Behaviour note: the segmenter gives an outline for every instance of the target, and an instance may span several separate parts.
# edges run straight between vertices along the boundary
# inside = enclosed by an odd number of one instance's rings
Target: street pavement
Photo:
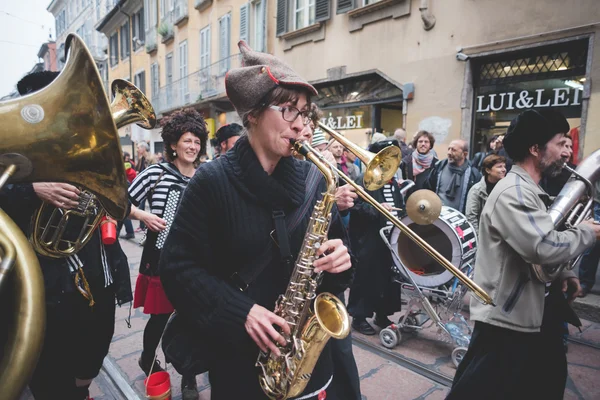
[[[354,345],[354,352],[360,376],[362,400],[407,399],[444,399],[449,389],[446,385],[434,381],[399,364],[392,359],[363,345]],[[116,315],[115,332],[107,361],[115,365],[116,369],[141,399],[145,398],[144,381],[145,376],[137,364],[142,350],[143,332],[148,317],[140,309],[132,310],[128,305],[117,309]],[[570,343],[567,355],[569,364],[569,377],[564,399],[600,399],[600,324],[585,321],[581,334],[576,330],[571,331],[573,337],[596,347],[591,347],[577,343]],[[401,343],[391,352],[408,359],[412,362],[451,379],[455,372],[450,356],[453,346],[445,341],[433,327],[416,333],[404,334]],[[113,384],[104,370],[100,377],[96,379],[91,388],[91,395],[97,400],[122,399],[123,395],[116,394]],[[136,240],[120,240],[123,248],[128,257],[130,266],[132,287],[135,283],[142,249],[138,242],[142,235],[136,234]],[[173,400],[181,400],[180,377],[170,364],[167,369],[171,376]],[[207,376],[204,374],[197,377],[200,399],[206,400],[210,399],[210,387]],[[353,332],[354,337],[363,339],[378,349],[383,349],[377,336],[366,336]],[[131,311],[131,329],[125,323]],[[159,357],[164,367],[164,355],[159,350]]]

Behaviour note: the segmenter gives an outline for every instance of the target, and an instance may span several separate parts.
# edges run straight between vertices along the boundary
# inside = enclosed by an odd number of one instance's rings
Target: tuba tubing
[[[4,211],[0,210],[0,246],[3,251],[3,263],[8,257],[10,247],[14,248],[15,261],[12,270],[7,273],[3,274],[12,285],[13,292],[12,313],[8,339],[4,345],[3,356],[0,362],[0,386],[2,393],[2,398],[12,400],[18,398],[31,377],[42,349],[45,330],[45,294],[43,278],[38,260],[27,239],[18,227],[8,216]]]
[[[448,270],[463,283],[466,287],[470,289],[476,297],[484,304],[495,305],[491,297],[479,286],[445,258],[441,254],[396,217],[388,211],[359,185],[347,176],[335,166],[325,159],[323,155],[313,149],[314,154],[322,161],[328,164],[339,176],[356,190],[357,194],[381,213],[404,234],[413,241],[442,266]],[[345,145],[350,141],[339,135],[335,138],[352,151],[350,147]],[[327,132],[332,131],[328,127]]]
[[[594,185],[600,178],[600,150],[597,150],[584,159],[575,170],[565,164],[563,167],[573,174],[564,186],[548,210],[549,214],[556,229],[560,230],[573,228],[578,226],[582,222],[593,216],[593,204],[595,193]],[[536,278],[541,282],[545,283],[550,282],[556,279],[564,269],[570,270],[574,267],[582,256],[581,255],[566,263],[550,265],[532,264],[531,267]]]

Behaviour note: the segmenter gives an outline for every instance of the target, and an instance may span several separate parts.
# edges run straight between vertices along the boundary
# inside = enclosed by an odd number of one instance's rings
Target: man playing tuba
[[[492,190],[482,211],[479,228],[479,245],[475,271],[475,282],[491,295],[496,306],[484,305],[471,299],[471,318],[476,322],[469,348],[456,373],[452,389],[447,399],[471,399],[484,397],[488,399],[562,399],[567,377],[567,365],[562,339],[564,321],[577,325],[582,325],[567,303],[564,292],[568,292],[570,301],[581,291],[579,281],[571,271],[565,271],[559,279],[549,284],[537,281],[532,269],[532,264],[559,264],[574,258],[592,246],[600,235],[600,226],[590,222],[583,223],[573,229],[558,231],[547,211],[551,200],[538,184],[544,175],[552,176],[560,172],[569,155],[565,134],[569,131],[569,123],[559,112],[551,109],[544,109],[539,111],[527,110],[511,122],[504,143],[507,152],[514,162],[513,168]]]
[[[66,258],[52,258],[38,255],[45,285],[47,322],[43,349],[29,385],[36,400],[51,400],[59,398],[67,400],[83,400],[89,397],[89,385],[98,374],[104,358],[107,354],[114,330],[115,314],[115,297],[119,306],[132,300],[128,261],[117,240],[113,245],[103,245],[99,229],[96,229],[90,241],[78,252]],[[65,183],[37,182],[33,183],[7,185],[0,193],[0,206],[17,224],[28,238],[31,233],[30,220],[43,201],[55,207],[66,210],[77,206],[80,192],[75,186]],[[24,95],[40,90],[52,82],[59,73],[45,71],[28,75],[18,83],[19,94]]]

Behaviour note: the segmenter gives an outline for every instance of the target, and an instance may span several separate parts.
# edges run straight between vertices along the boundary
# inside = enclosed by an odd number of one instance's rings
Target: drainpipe
[[[427,31],[431,30],[435,25],[436,21],[436,19],[429,9],[429,0],[421,0],[421,4],[419,8],[423,22],[423,28]]]
[[[130,82],[134,80],[133,78],[132,67],[133,50],[132,29],[132,16],[126,13],[122,9],[121,1],[118,6],[121,13],[128,17],[129,27],[129,45],[130,49],[129,60],[129,76]],[[132,150],[131,156],[135,161],[135,148],[133,140],[131,140],[131,144]],[[130,139],[132,139],[132,136],[130,132]],[[131,127],[130,130],[131,133]],[[109,89],[110,91],[110,86]]]

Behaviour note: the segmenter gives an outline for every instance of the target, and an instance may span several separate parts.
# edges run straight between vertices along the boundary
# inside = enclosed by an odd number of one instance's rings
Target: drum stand
[[[455,277],[449,290],[445,290],[418,286],[413,279],[409,270],[405,267],[388,238],[392,227],[385,227],[380,230],[380,234],[384,242],[389,249],[397,264],[391,267],[395,275],[394,282],[400,284],[402,293],[409,298],[406,312],[400,319],[398,324],[393,324],[380,331],[380,341],[384,347],[392,349],[400,342],[402,337],[401,332],[407,333],[417,331],[435,324],[445,341],[450,341],[455,346],[452,352],[452,360],[456,368],[465,355],[470,341],[472,330],[461,313],[463,298],[467,290]],[[472,275],[473,269],[471,265],[467,264],[462,269],[468,276]],[[436,308],[431,302],[437,303]],[[400,280],[401,277],[408,282]]]

